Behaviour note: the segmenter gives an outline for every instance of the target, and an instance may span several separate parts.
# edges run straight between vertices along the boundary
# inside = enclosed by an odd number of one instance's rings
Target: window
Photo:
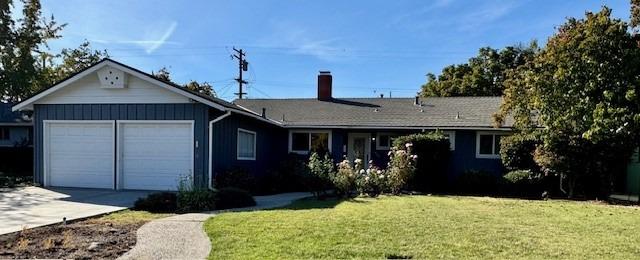
[[[294,151],[309,151],[310,144],[309,141],[309,133],[292,133],[292,146],[291,150]]]
[[[442,131],[443,135],[449,140],[450,145],[450,149],[451,151],[455,150],[455,131]]]
[[[255,132],[242,129],[239,128],[237,138],[237,160],[256,160],[256,134]]]
[[[316,130],[311,131],[290,131],[289,140],[289,152],[301,154],[307,154],[311,151],[331,151],[330,142],[331,144],[331,136],[330,131]]]
[[[389,150],[392,144],[393,135],[392,135],[388,133],[377,133],[376,142],[376,149],[379,150]]]
[[[0,140],[9,140],[10,138],[10,133],[9,128],[5,127],[0,127]]]
[[[500,147],[500,143],[501,137],[505,134],[501,133],[486,133],[478,132],[476,138],[476,158],[499,158]]]

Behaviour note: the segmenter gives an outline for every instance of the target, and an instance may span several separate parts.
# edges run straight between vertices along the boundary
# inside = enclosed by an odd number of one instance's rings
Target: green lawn
[[[308,258],[385,258],[389,257],[436,258],[598,258],[637,259],[640,255],[640,208],[614,206],[585,202],[557,201],[535,201],[473,197],[409,196],[398,197],[382,197],[375,199],[360,198],[348,201],[324,201],[302,200],[285,209],[251,212],[225,213],[210,219],[205,224],[205,229],[212,241],[211,259],[244,258],[260,259],[267,258],[289,259]]]

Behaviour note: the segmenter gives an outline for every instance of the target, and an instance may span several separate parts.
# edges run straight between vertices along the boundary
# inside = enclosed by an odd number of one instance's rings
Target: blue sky
[[[628,21],[629,5],[628,0],[614,1],[473,1],[469,0],[409,1],[400,0],[394,1],[256,1],[144,1],[42,0],[44,14],[54,14],[57,21],[68,24],[62,33],[64,37],[51,42],[50,46],[54,51],[66,47],[76,47],[86,38],[97,49],[107,49],[114,59],[148,72],[167,66],[172,73],[174,81],[181,83],[191,80],[209,81],[223,99],[231,100],[238,85],[231,79],[237,75],[237,62],[230,59],[232,47],[244,48],[251,68],[245,75],[249,79],[248,97],[254,98],[315,97],[317,70],[330,70],[334,78],[334,97],[373,97],[383,93],[397,97],[414,96],[428,72],[438,73],[446,65],[464,62],[484,46],[499,48],[536,39],[543,43],[567,17],[582,17],[587,10],[598,11],[603,4],[613,8],[615,16]]]

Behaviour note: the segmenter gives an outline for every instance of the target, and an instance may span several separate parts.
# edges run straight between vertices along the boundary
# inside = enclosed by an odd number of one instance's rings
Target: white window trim
[[[451,151],[455,151],[455,131],[442,131],[443,134],[449,136],[450,148]]]
[[[308,143],[309,149],[311,149],[311,133],[327,133],[328,135],[328,147],[330,154],[332,151],[332,131],[330,130],[289,130],[288,145],[288,151],[289,153],[293,153],[305,155],[310,153],[310,150],[303,151],[301,150],[293,150],[292,147],[292,135],[295,133],[305,133],[309,134]]]
[[[257,144],[257,134],[256,132],[240,128],[238,128],[237,133],[236,140],[237,146],[236,148],[237,160],[256,160],[256,156],[257,152],[256,148]],[[253,134],[254,143],[253,152],[253,156],[251,157],[244,157],[240,156],[239,152],[240,150],[240,143],[239,134],[240,132],[244,132],[246,133]]]
[[[476,134],[476,158],[481,159],[500,159],[500,154],[495,154],[495,136],[499,135],[501,136],[505,136],[507,135],[503,132],[493,131],[477,131]],[[492,154],[480,154],[480,136],[483,135],[492,135]]]
[[[392,133],[384,132],[380,132],[376,133],[376,138],[375,142],[376,146],[376,150],[390,150],[391,146],[392,146],[392,142],[391,138],[393,135]],[[380,137],[381,135],[385,135],[389,136],[389,145],[387,146],[380,145]]]

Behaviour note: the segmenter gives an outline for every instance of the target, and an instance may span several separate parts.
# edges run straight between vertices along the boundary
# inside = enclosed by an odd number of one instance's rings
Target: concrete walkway
[[[132,206],[137,198],[146,196],[151,192],[143,191],[119,191],[99,189],[55,188],[23,187],[11,189],[0,189],[0,235],[19,231],[25,228],[32,228],[62,222],[64,217],[68,221],[104,214],[125,209]]]
[[[183,214],[149,222],[141,227],[137,232],[137,242],[134,248],[118,259],[206,259],[211,249],[211,243],[203,228],[203,223],[209,218],[223,212],[236,211],[249,211],[280,207],[285,206],[296,200],[311,196],[311,193],[287,193],[275,195],[254,197],[258,205],[251,207],[202,213]]]

